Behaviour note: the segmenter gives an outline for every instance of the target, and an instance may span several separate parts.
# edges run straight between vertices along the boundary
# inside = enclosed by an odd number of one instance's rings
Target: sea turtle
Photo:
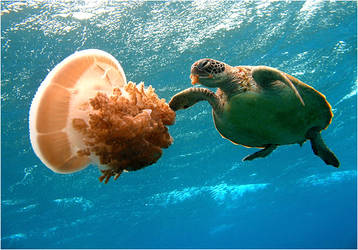
[[[243,160],[252,160],[259,157],[267,157],[277,146],[297,143],[302,145],[307,139],[311,141],[313,152],[317,155],[327,164],[338,167],[340,163],[334,154],[325,144],[321,136],[320,131],[327,128],[331,121],[332,117],[331,107],[324,95],[290,75],[268,66],[238,66],[234,67],[222,62],[206,58],[194,63],[191,68],[191,78],[193,84],[199,83],[207,87],[218,88],[216,93],[204,88],[193,87],[182,91],[173,96],[169,104],[174,111],[190,107],[196,103],[205,100],[209,102],[212,107],[213,119],[217,130],[223,137],[234,143],[249,147],[264,148],[259,151],[244,158]]]

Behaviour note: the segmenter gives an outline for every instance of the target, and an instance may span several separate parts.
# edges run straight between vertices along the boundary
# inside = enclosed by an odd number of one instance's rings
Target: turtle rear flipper
[[[327,165],[331,165],[338,168],[340,164],[339,160],[337,158],[334,153],[330,150],[324,142],[321,136],[320,131],[314,128],[312,128],[306,133],[306,138],[310,140],[313,152],[323,160]]]

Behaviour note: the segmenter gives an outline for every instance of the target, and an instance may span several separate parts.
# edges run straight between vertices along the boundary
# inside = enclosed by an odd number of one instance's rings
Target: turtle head
[[[232,79],[231,74],[231,69],[232,67],[222,62],[216,60],[205,58],[206,59],[201,59],[197,61],[192,65],[191,69],[191,73],[190,77],[192,81],[192,84],[200,83],[201,84],[208,87],[220,87],[224,83]]]

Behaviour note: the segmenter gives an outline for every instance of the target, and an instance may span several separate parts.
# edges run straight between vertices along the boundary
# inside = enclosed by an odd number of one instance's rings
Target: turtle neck
[[[233,77],[229,80],[226,81],[219,86],[218,87],[227,97],[229,100],[231,96],[235,95],[239,92],[242,92],[242,88],[241,84],[238,84],[240,80],[239,78],[236,78],[236,73],[238,70],[232,66],[231,75],[235,76],[235,78]]]
[[[230,81],[231,82],[227,82],[218,88],[228,97],[228,100],[231,96],[236,95],[237,92],[241,92],[240,84],[239,86],[236,82]]]

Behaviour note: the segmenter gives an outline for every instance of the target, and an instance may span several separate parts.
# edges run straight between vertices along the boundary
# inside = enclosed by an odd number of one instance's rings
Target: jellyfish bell
[[[93,98],[98,91],[110,92],[113,85],[120,87],[127,83],[123,70],[118,62],[110,55],[105,52],[97,50],[85,50],[74,54],[68,57],[55,67],[41,84],[32,102],[30,110],[30,137],[32,146],[35,152],[45,165],[55,172],[62,173],[71,173],[82,169],[90,163],[90,158],[86,156],[78,156],[76,151],[84,146],[79,133],[72,128],[71,121],[75,117],[87,120],[88,112],[86,106],[89,98]]]
[[[130,171],[137,170],[154,163],[160,158],[163,148],[169,147],[172,141],[166,126],[174,123],[175,114],[166,103],[164,99],[159,99],[151,86],[145,89],[143,83],[137,85],[131,82],[127,83],[123,69],[116,59],[104,51],[91,49],[78,52],[68,57],[56,66],[48,75],[40,86],[31,104],[29,122],[31,144],[36,154],[47,167],[58,173],[70,173],[78,171],[93,163],[99,166],[103,174],[99,180],[107,182],[112,175],[116,179],[124,171]]]

